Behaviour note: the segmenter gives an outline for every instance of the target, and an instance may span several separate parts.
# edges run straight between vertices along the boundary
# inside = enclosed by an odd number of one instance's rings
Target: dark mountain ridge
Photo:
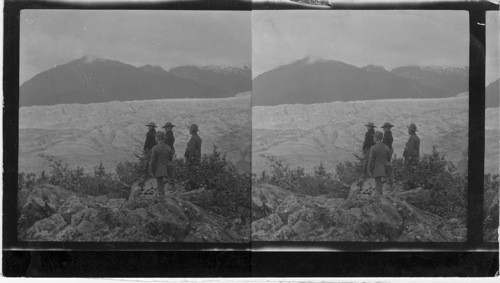
[[[199,83],[219,88],[225,91],[227,95],[234,95],[238,93],[249,91],[252,89],[252,72],[251,68],[247,66],[242,67],[216,66],[212,65],[210,66],[182,66],[170,69],[169,72],[181,77],[193,80]]]
[[[214,85],[204,84],[188,78],[178,76],[157,66],[148,65],[137,67],[114,60],[103,59],[91,56],[85,56],[81,58],[45,71],[37,75],[20,86],[20,106],[51,105],[66,103],[95,103],[115,101],[123,101],[178,98],[215,98],[233,96],[225,90]]]
[[[297,103],[306,104],[339,101],[348,101],[401,98],[434,98],[451,97],[449,93],[439,88],[423,84],[417,81],[397,75],[379,66],[370,65],[361,68],[339,61],[319,59],[312,60],[309,56],[299,60],[264,73],[256,77],[253,82],[253,105],[268,105],[291,104]]]
[[[407,78],[421,83],[430,86],[440,89],[445,92],[450,97],[462,92],[468,91],[468,68],[462,68],[439,66],[403,66],[393,69],[391,72],[399,76]]]

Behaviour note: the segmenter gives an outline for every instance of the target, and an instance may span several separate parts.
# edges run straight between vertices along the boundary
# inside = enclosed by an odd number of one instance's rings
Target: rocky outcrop
[[[332,198],[327,195],[314,197],[295,194],[277,187],[264,184],[255,184],[252,191],[252,208],[258,208],[257,212],[252,211],[252,240],[261,241],[389,241],[412,242],[417,241],[436,242],[463,241],[465,236],[465,230],[456,230],[461,225],[457,219],[454,223],[449,223],[440,217],[424,211],[408,203],[407,200],[414,198],[423,193],[421,189],[406,192],[390,191],[388,186],[384,187],[384,196],[372,195],[373,187],[370,180],[353,183],[347,199],[337,198]]]
[[[143,182],[137,182],[133,185],[128,199],[115,199],[104,196],[95,197],[79,195],[52,185],[39,185],[30,192],[20,212],[20,218],[18,228],[19,239],[33,241],[70,241],[173,242],[249,242],[249,230],[240,219],[231,219],[214,213],[203,208],[203,204],[210,204],[210,192],[202,188],[195,191],[184,192],[181,187],[176,193],[167,188],[166,196],[159,196],[155,189],[156,185],[154,178]]]
[[[500,225],[499,222],[499,196],[497,191],[495,195],[491,198],[490,202],[485,196],[485,219],[483,229],[484,240],[488,242],[498,242],[498,230]]]

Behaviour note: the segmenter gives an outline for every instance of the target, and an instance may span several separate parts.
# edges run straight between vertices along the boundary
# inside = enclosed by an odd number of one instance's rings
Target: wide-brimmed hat
[[[198,129],[198,125],[196,124],[192,124],[189,128],[190,130],[195,132],[200,131]]]
[[[408,127],[408,130],[413,131],[415,131],[416,133],[417,129],[416,125],[412,123],[412,125],[411,123]]]
[[[374,123],[370,122],[364,126],[371,127],[375,128],[376,126],[375,127]]]
[[[163,140],[165,137],[165,132],[161,131],[157,131],[156,134],[156,138],[157,138],[161,140]]]
[[[155,127],[156,128],[157,127],[154,122],[150,122],[147,124],[145,125],[148,126]]]
[[[165,123],[165,125],[161,128],[174,127],[176,126],[174,125],[170,122],[169,122]]]
[[[387,127],[390,128],[395,126],[388,122],[385,122],[381,128],[385,128]]]

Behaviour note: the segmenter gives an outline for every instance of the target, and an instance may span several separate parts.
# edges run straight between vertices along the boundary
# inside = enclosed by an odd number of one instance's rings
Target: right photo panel
[[[466,11],[257,11],[253,12],[252,51],[253,86],[252,91],[252,241],[413,242],[466,242],[467,204],[469,81],[469,19]],[[490,145],[497,161],[486,161],[485,171],[498,196],[498,145]],[[498,119],[485,124],[497,123],[496,130],[486,131],[496,136],[486,141],[498,141]],[[498,97],[492,110],[487,110],[487,117],[498,116]],[[490,76],[498,90],[498,77]],[[498,225],[498,203],[496,219]]]

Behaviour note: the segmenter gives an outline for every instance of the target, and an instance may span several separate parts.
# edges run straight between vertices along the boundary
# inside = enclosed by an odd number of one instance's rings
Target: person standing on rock
[[[165,142],[165,133],[160,131],[156,132],[156,133],[156,140],[157,144],[153,147],[149,164],[149,171],[152,176],[156,178],[157,182],[157,190],[160,195],[165,195],[164,186],[164,178],[166,177],[173,187],[172,162],[173,152],[169,146]]]
[[[197,184],[196,180],[197,172],[201,156],[201,150],[202,140],[198,134],[198,127],[196,124],[192,124],[189,128],[190,130],[191,138],[187,145],[187,147],[184,155],[186,162],[188,166],[189,178],[189,185],[191,190],[197,189]]]
[[[408,134],[410,135],[405,147],[403,154],[403,155],[405,159],[405,164],[410,164],[415,165],[419,163],[420,138],[416,135],[417,128],[415,124],[410,124],[408,128]]]
[[[410,124],[408,128],[409,138],[406,144],[403,154],[405,161],[405,165],[408,183],[409,188],[413,190],[416,186],[416,183],[418,171],[419,158],[420,142],[420,138],[416,134],[417,128],[415,124]]]
[[[370,149],[368,165],[368,175],[375,179],[375,195],[383,195],[382,184],[383,186],[382,179],[383,178],[387,177],[386,170],[386,166],[390,165],[389,158],[390,151],[389,147],[382,142],[383,137],[383,133],[379,131],[374,133],[374,137],[373,139],[375,144]]]
[[[393,142],[393,136],[391,130],[393,126],[391,123],[387,122],[381,127],[383,130],[383,137],[382,142],[389,147],[390,151],[389,158],[389,163],[390,163],[394,151],[392,146]],[[393,179],[392,168],[391,164],[390,164],[386,166],[386,170],[387,178],[389,184],[392,189],[393,185]]]
[[[370,122],[364,126],[368,127],[367,128],[367,132],[365,134],[365,138],[363,143],[362,150],[364,155],[363,172],[367,173],[368,157],[369,159],[370,148],[375,144],[374,139],[375,127],[374,123]]]
[[[152,148],[157,144],[155,139],[156,135],[156,131],[155,128],[157,127],[154,122],[151,122],[145,125],[148,127],[148,131],[146,134],[146,139],[143,148],[143,153],[146,160],[145,172],[147,176],[148,169],[148,165],[150,160]]]
[[[173,134],[173,127],[176,127],[171,122],[167,122],[162,128],[166,129],[165,130],[165,142],[172,150],[175,154],[174,144],[175,140],[175,138]]]

